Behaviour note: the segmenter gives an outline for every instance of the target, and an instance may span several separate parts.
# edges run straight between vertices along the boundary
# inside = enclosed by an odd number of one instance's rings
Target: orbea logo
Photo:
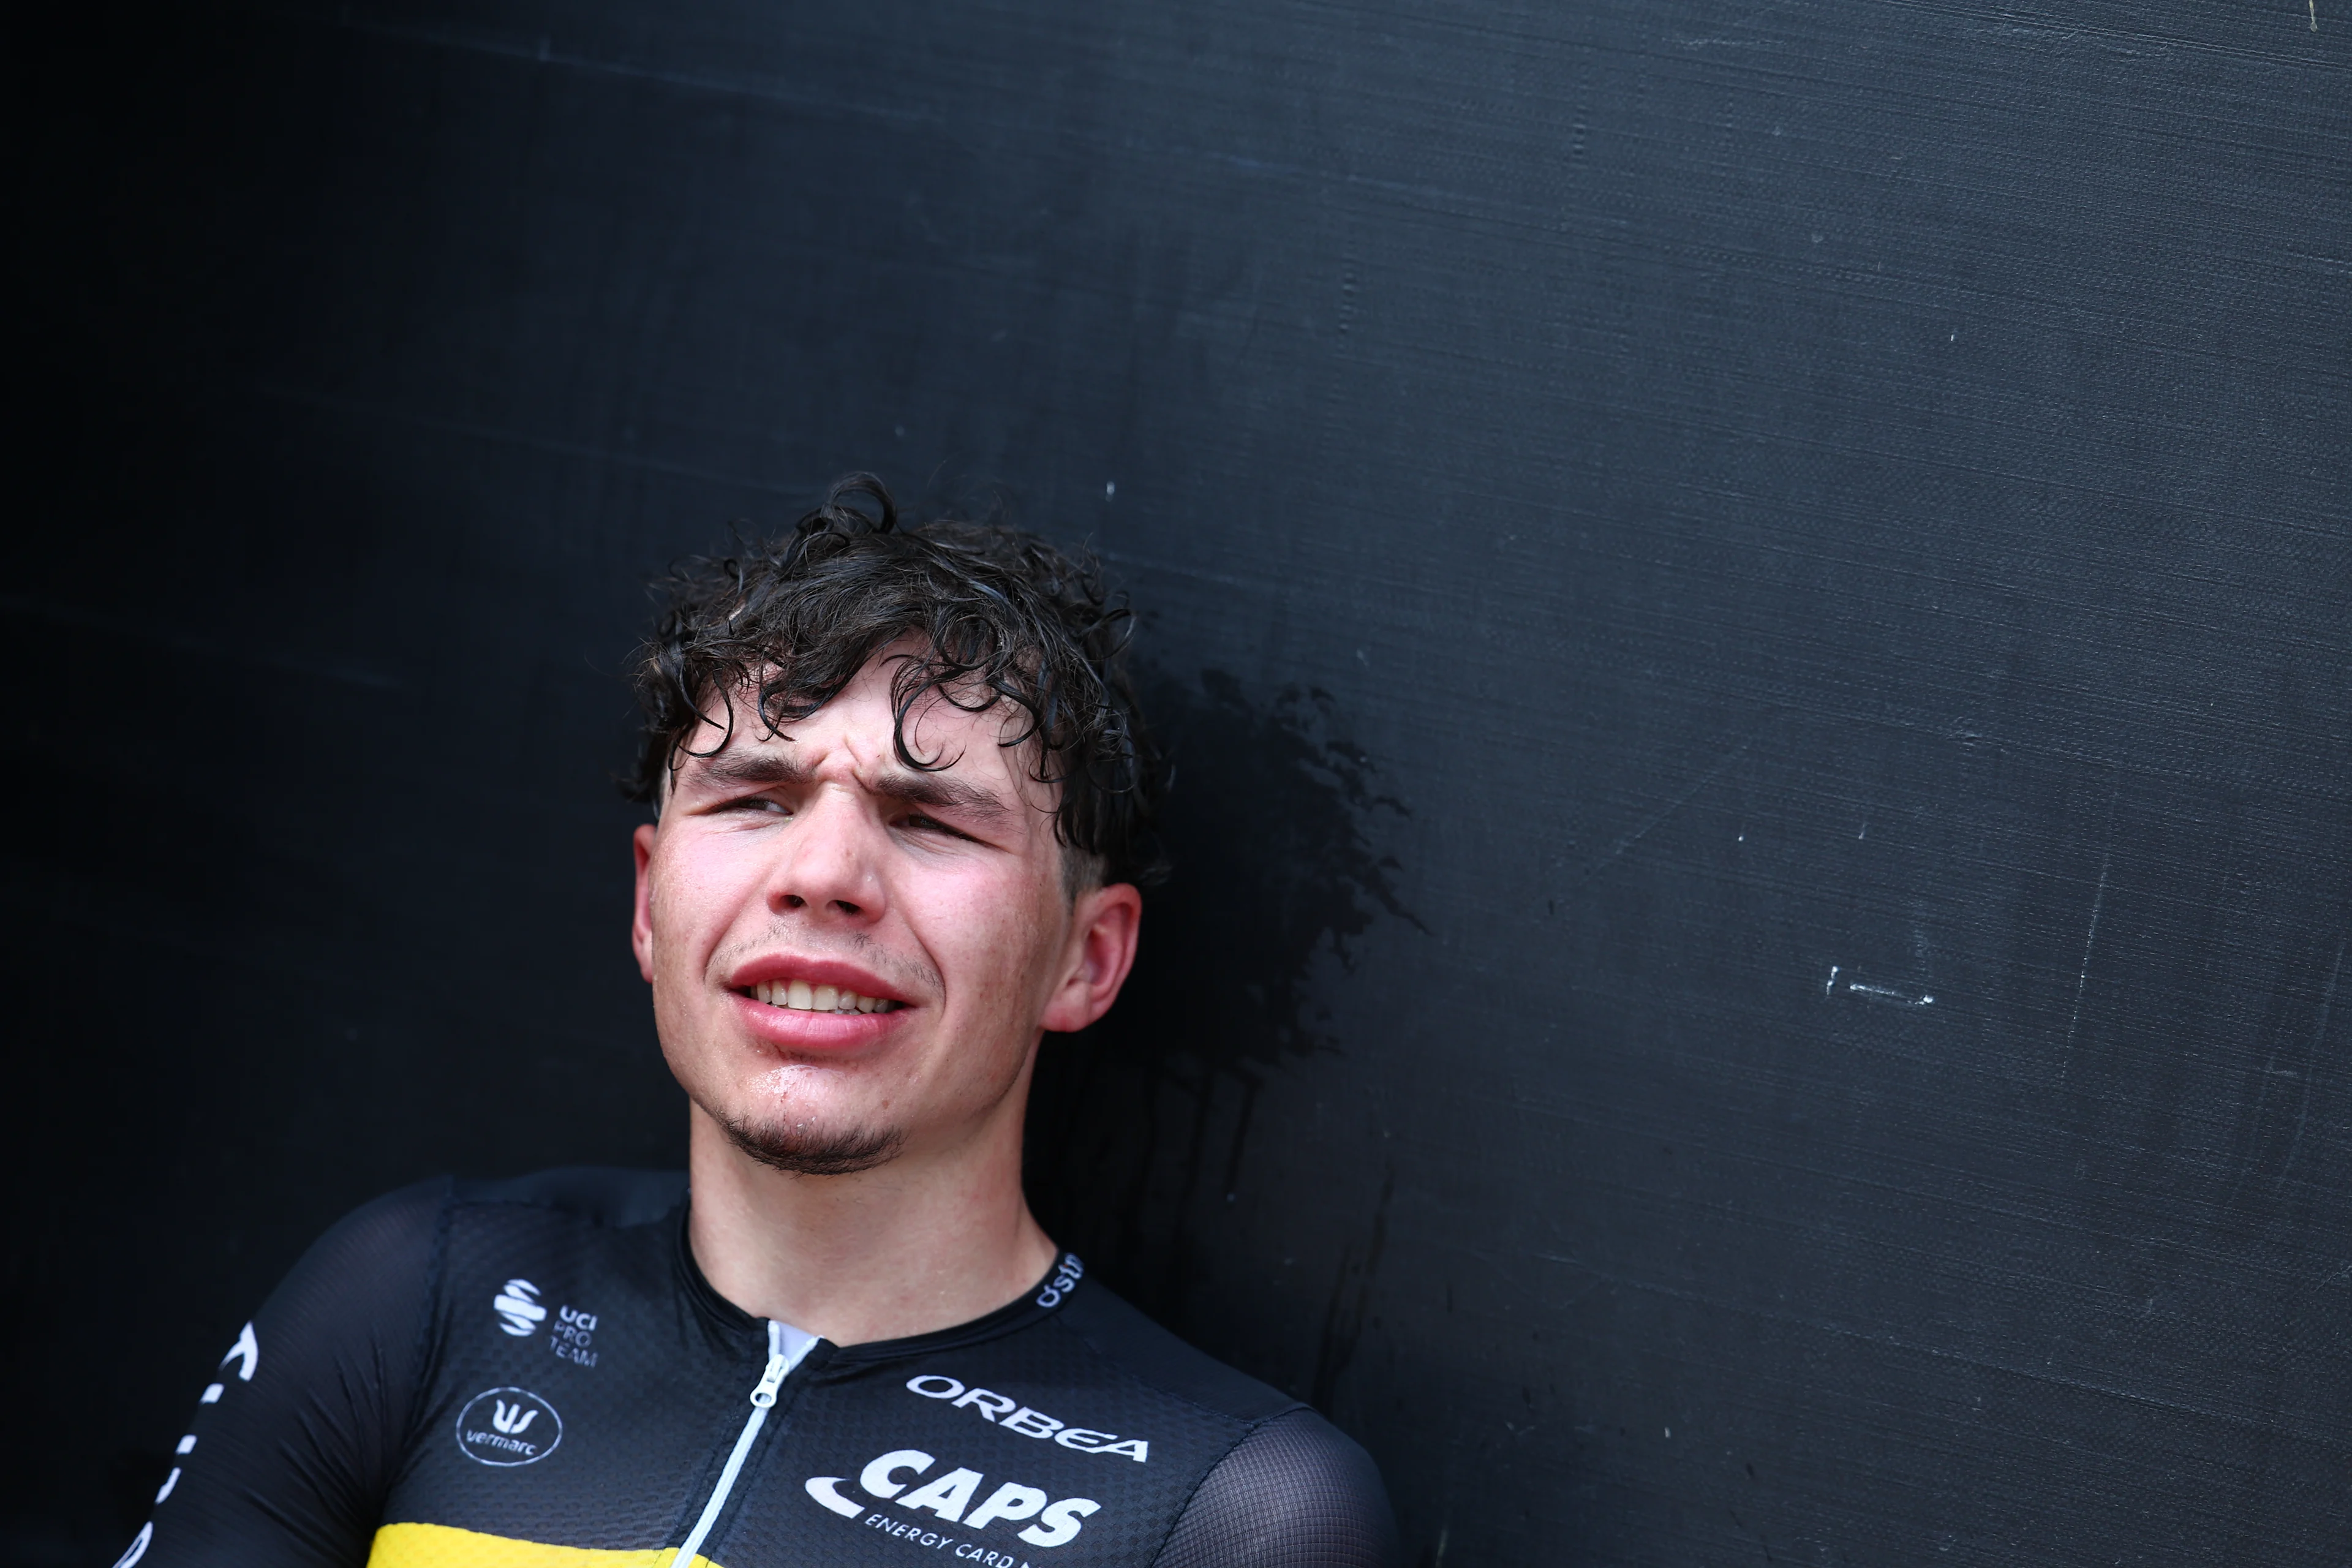
[[[970,1408],[1002,1429],[1039,1440],[1050,1439],[1063,1447],[1081,1451],[1126,1457],[1139,1463],[1148,1463],[1149,1443],[1141,1438],[1121,1438],[1108,1432],[1071,1426],[1021,1404],[1015,1399],[984,1388],[970,1387],[951,1376],[934,1373],[917,1375],[904,1385],[911,1392],[927,1398],[951,1402],[952,1408]]]
[[[501,1326],[506,1333],[519,1338],[535,1333],[538,1324],[546,1318],[546,1310],[537,1302],[540,1289],[527,1279],[514,1279],[507,1281],[501,1291],[494,1297],[492,1306],[502,1321]]]
[[[506,1468],[533,1463],[552,1452],[562,1439],[562,1423],[551,1405],[532,1392],[510,1386],[484,1391],[467,1403],[458,1417],[457,1431],[458,1445],[467,1457],[485,1465]]]

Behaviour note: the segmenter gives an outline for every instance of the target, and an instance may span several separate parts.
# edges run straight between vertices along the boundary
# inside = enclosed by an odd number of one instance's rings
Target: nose
[[[780,852],[770,878],[766,899],[773,913],[809,912],[821,917],[864,922],[877,917],[883,906],[883,892],[875,856],[880,830],[854,802],[835,790],[824,790],[803,804],[786,833],[780,836]]]

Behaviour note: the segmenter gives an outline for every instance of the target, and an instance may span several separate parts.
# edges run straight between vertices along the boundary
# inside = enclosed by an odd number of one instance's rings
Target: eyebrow
[[[712,757],[698,758],[694,769],[705,780],[720,787],[770,787],[807,783],[813,774],[810,767],[794,754],[779,751],[730,752]]]
[[[996,795],[980,787],[943,774],[894,769],[885,772],[873,784],[871,792],[882,797],[936,809],[951,811],[992,825],[1009,816],[1008,807]]]
[[[991,825],[1002,821],[1012,814],[999,795],[974,784],[940,773],[891,769],[881,773],[868,787],[869,793],[885,799],[937,810],[950,811]],[[720,788],[769,788],[808,784],[814,771],[793,753],[772,750],[726,753],[698,762],[695,769],[704,783]]]

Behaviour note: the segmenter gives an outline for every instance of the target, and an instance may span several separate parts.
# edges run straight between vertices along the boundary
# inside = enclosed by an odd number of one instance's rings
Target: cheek
[[[992,1011],[1035,1004],[1056,958],[1063,921],[1055,918],[1062,906],[1058,881],[1050,889],[998,882],[934,910],[933,930],[941,933],[934,954],[949,982],[976,1005]]]
[[[745,857],[715,854],[706,847],[688,845],[655,862],[650,911],[658,964],[665,969],[698,969],[746,906],[758,902],[757,867],[745,864]]]

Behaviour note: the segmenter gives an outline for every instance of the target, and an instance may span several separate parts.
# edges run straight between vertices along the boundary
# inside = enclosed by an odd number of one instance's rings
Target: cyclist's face
[[[1110,1006],[1133,955],[1140,900],[1126,885],[1066,894],[1051,788],[1031,778],[1034,752],[999,744],[1016,715],[999,709],[976,715],[933,699],[909,715],[906,738],[914,755],[945,762],[935,772],[908,769],[894,752],[890,669],[898,650],[886,651],[829,704],[776,734],[764,733],[739,694],[735,733],[714,755],[684,759],[656,825],[638,829],[635,949],[653,993],[664,1052],[698,1108],[739,1136],[806,1169],[860,1165],[888,1155],[948,1152],[991,1131],[1017,1138],[1030,1063],[1041,1030],[1081,1028]]]

